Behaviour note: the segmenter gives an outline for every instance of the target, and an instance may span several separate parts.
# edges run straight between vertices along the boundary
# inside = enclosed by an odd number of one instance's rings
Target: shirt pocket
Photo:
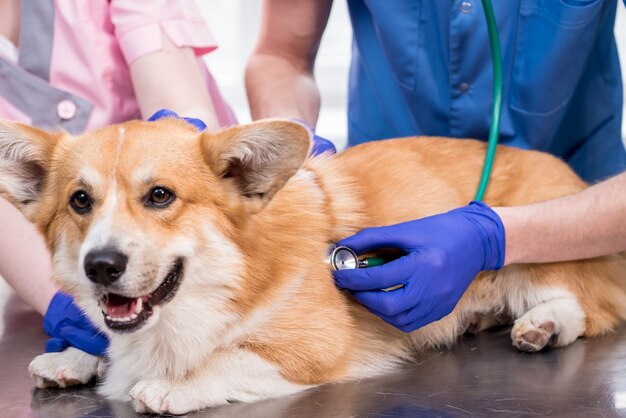
[[[513,110],[538,116],[546,115],[557,111],[566,105],[572,96],[585,67],[596,38],[597,30],[601,20],[603,7],[607,2],[603,0],[521,0],[516,40],[515,54],[510,88],[511,94],[510,105]]]
[[[394,76],[400,85],[409,90],[414,91],[416,84],[420,36],[419,29],[420,25],[422,1],[397,1],[391,2],[369,1],[368,6],[375,25],[375,31],[382,49],[388,61]],[[370,65],[377,65],[375,62]]]

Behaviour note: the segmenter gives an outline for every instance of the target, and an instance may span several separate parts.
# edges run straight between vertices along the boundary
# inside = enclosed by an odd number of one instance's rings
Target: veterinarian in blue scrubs
[[[337,285],[348,290],[369,309],[400,329],[411,331],[441,318],[452,310],[475,275],[482,270],[493,270],[514,262],[537,262],[589,257],[626,249],[626,231],[624,223],[626,176],[621,175],[569,201],[550,202],[548,206],[494,209],[477,202],[444,214],[389,227],[368,229],[339,243],[360,253],[379,247],[399,247],[407,256],[379,268],[336,272]],[[507,145],[545,151],[564,159],[584,180],[595,182],[617,174],[626,169],[626,154],[621,138],[622,84],[613,30],[617,0],[509,0],[493,2],[503,55],[504,103],[499,142]],[[491,116],[493,75],[487,29],[480,0],[393,0],[347,0],[354,34],[349,86],[348,145],[379,139],[417,135],[430,135],[487,139]],[[246,80],[253,118],[284,117],[301,118],[314,125],[319,112],[319,94],[312,74],[315,57],[333,0],[265,0],[263,31],[248,66]],[[386,293],[378,290],[401,282],[404,288]],[[603,206],[602,213],[592,210],[595,202]]]

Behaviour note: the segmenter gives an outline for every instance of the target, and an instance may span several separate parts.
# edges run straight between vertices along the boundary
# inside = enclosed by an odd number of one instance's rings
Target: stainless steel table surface
[[[234,404],[190,415],[197,417],[434,417],[531,417],[552,416],[575,417],[605,417],[626,416],[626,327],[617,333],[597,339],[579,340],[570,347],[531,355],[517,352],[511,345],[508,327],[460,339],[458,345],[451,350],[424,354],[417,362],[394,374],[347,384],[328,385],[296,396],[265,401],[254,404]],[[134,413],[129,404],[106,401],[96,394],[93,387],[65,390],[35,390],[27,372],[27,364],[43,349],[46,338],[41,326],[41,317],[28,308],[17,297],[0,293],[0,417],[134,417]]]

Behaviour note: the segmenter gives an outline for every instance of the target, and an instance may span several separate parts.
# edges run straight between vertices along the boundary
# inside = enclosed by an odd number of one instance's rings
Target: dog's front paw
[[[38,388],[55,387],[67,388],[66,387],[88,383],[95,376],[100,376],[104,368],[104,359],[100,357],[94,356],[72,347],[69,347],[63,351],[56,353],[46,353],[38,356],[32,360],[28,368],[30,374],[35,383]]]
[[[220,402],[215,402],[210,395],[200,390],[197,386],[181,384],[175,384],[163,379],[148,379],[139,381],[131,390],[129,394],[133,401],[133,405],[136,412],[143,413],[166,414],[181,415],[209,407],[227,403],[226,399]]]
[[[178,415],[184,414],[193,410],[186,404],[182,391],[175,389],[171,383],[162,379],[147,379],[138,382],[130,391],[130,397],[132,398],[135,411],[141,413],[147,413],[162,414],[166,413]]]

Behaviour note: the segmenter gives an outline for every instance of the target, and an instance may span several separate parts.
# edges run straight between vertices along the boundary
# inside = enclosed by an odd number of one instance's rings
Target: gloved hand
[[[336,154],[336,148],[332,142],[324,138],[317,135],[312,127],[308,123],[304,121],[299,119],[293,118],[292,121],[299,123],[308,129],[312,140],[313,140],[313,146],[310,152],[310,155],[315,156],[319,155],[323,153],[328,152],[331,154]]]
[[[55,294],[50,303],[44,317],[43,323],[45,332],[51,337],[46,343],[46,352],[61,352],[70,345],[90,354],[100,356],[104,355],[108,345],[108,341],[105,335],[100,332],[87,318],[79,308],[74,303],[72,297],[59,291]]]
[[[349,238],[340,241],[337,245],[347,246],[360,254],[379,248],[398,248],[406,254],[402,257],[379,267],[334,271],[337,287],[350,290],[354,297],[373,313],[392,325],[407,333],[442,318],[451,312],[473,279],[480,271],[498,269],[503,266],[505,255],[505,231],[499,216],[486,204],[472,201],[469,205],[438,215],[390,226],[366,229]],[[379,290],[403,283],[403,288],[386,292]]]
[[[171,118],[182,119],[197,128],[198,131],[204,131],[207,127],[205,123],[201,120],[196,118],[181,117],[173,111],[169,109],[160,109],[151,116],[147,121],[155,121],[164,118]]]

